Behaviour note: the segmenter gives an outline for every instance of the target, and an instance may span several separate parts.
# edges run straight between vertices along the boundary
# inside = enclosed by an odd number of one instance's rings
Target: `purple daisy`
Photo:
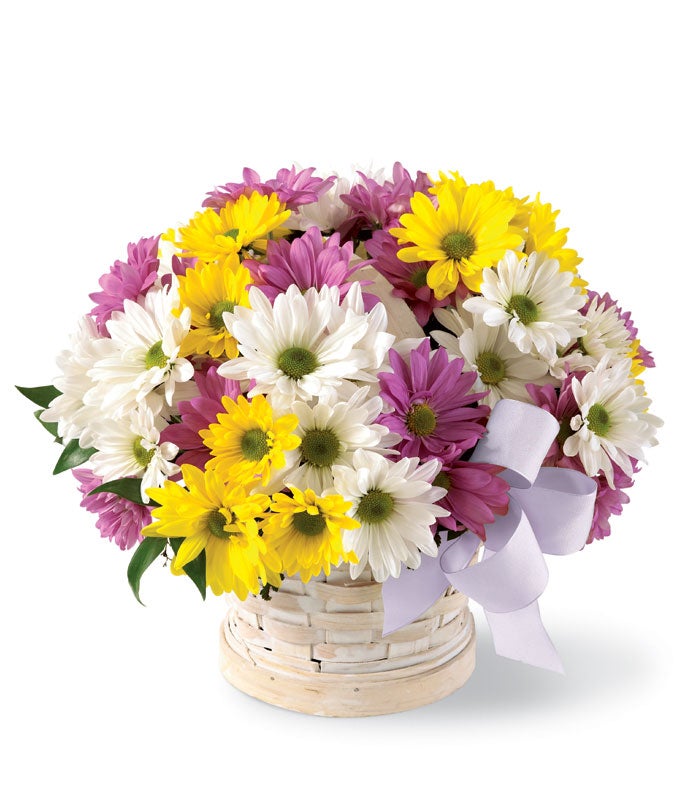
[[[578,372],[568,376],[558,392],[554,387],[548,385],[541,387],[530,384],[526,387],[534,403],[553,415],[560,424],[560,429],[544,460],[543,466],[566,468],[586,473],[578,456],[569,457],[564,454],[562,448],[565,439],[573,432],[570,426],[570,421],[579,411],[571,386],[574,379],[582,379],[586,372]],[[617,464],[613,463],[614,488],[610,487],[605,476],[601,473],[593,478],[597,485],[597,490],[593,521],[587,543],[609,536],[611,532],[609,521],[611,515],[620,515],[624,504],[629,503],[629,496],[622,491],[633,486],[634,482]],[[633,472],[639,471],[637,460],[630,458]]]
[[[603,539],[611,534],[611,530],[609,520],[612,515],[621,515],[624,505],[630,501],[629,496],[622,491],[634,486],[634,480],[630,477],[617,465],[613,464],[614,489],[610,487],[604,475],[599,475],[595,478],[598,486],[593,522],[587,543],[591,543],[596,539]],[[634,473],[640,470],[636,461],[632,459]]]
[[[352,266],[351,261],[354,254],[352,241],[340,246],[340,234],[332,234],[325,242],[318,227],[313,227],[291,242],[284,240],[269,243],[267,247],[267,263],[246,259],[243,263],[250,271],[255,283],[266,295],[273,302],[277,295],[286,291],[289,286],[295,285],[302,291],[312,288],[321,289],[323,285],[339,287],[341,298],[345,296],[351,285],[350,277],[360,268],[368,264],[362,260]],[[375,296],[366,294],[363,299],[367,312],[379,301]],[[365,280],[358,282],[363,286],[370,285],[370,281]]]
[[[409,173],[398,161],[393,167],[392,180],[385,180],[382,184],[361,172],[357,173],[362,181],[353,185],[348,193],[341,196],[342,201],[350,208],[351,214],[338,230],[344,239],[355,237],[361,229],[387,229],[397,224],[400,216],[409,211],[411,199],[415,192],[425,192],[432,185],[426,173],[418,171],[414,180]]]
[[[112,493],[100,493],[92,495],[88,495],[92,490],[100,486],[103,482],[101,478],[97,477],[88,469],[72,469],[73,474],[79,482],[79,490],[83,496],[80,505],[90,512],[99,515],[96,525],[100,532],[101,536],[115,542],[122,550],[130,549],[142,540],[141,530],[151,522],[151,511],[149,507],[131,502]]]
[[[413,312],[419,324],[424,327],[430,318],[434,309],[449,305],[451,296],[441,300],[436,299],[426,280],[428,268],[427,263],[407,263],[400,260],[397,255],[399,244],[394,236],[383,230],[379,230],[373,233],[372,238],[365,243],[366,249],[373,260],[373,266],[393,286],[392,293],[395,297],[402,298]]]
[[[263,182],[257,172],[249,168],[243,168],[243,182],[225,184],[210,192],[202,205],[218,210],[231,201],[235,201],[242,195],[249,195],[254,191],[268,196],[275,192],[281,202],[285,203],[287,209],[295,210],[303,205],[313,203],[331,187],[336,179],[332,176],[325,179],[313,175],[315,168],[307,168],[298,172],[294,165],[289,169],[280,169],[274,179]]]
[[[191,400],[181,401],[177,405],[182,420],[167,426],[161,433],[161,441],[176,444],[182,452],[175,461],[178,465],[191,464],[203,470],[211,456],[200,435],[200,431],[208,428],[210,424],[215,423],[217,414],[224,412],[221,399],[225,394],[235,400],[242,394],[239,382],[224,378],[217,373],[219,362],[211,365],[204,371],[195,371],[194,378],[199,394]]]
[[[199,260],[195,257],[189,257],[173,255],[171,261],[172,271],[175,276],[185,276],[187,271],[194,268]],[[172,279],[169,274],[163,277],[162,281],[164,286],[172,283]]]
[[[486,540],[485,524],[493,523],[496,515],[506,515],[508,508],[508,493],[510,486],[500,475],[504,468],[498,466],[455,459],[459,451],[453,448],[453,458],[442,462],[442,468],[433,481],[433,485],[445,488],[447,492],[446,496],[436,504],[450,511],[450,516],[438,519],[439,525],[454,531],[469,529],[484,541]]]
[[[450,360],[446,350],[441,348],[432,353],[430,349],[430,341],[427,337],[418,347],[410,352],[410,359],[408,364],[392,349],[389,355],[393,373],[379,373],[382,398],[394,411],[380,415],[377,420],[404,439],[397,447],[404,457],[445,457],[454,444],[462,453],[473,447],[485,432],[484,421],[489,414],[488,406],[475,404],[488,392],[471,393],[477,378],[476,372],[463,372],[464,361],[461,357]]]
[[[122,311],[125,299],[137,301],[139,297],[144,295],[155,282],[158,276],[159,261],[158,256],[158,246],[160,235],[152,238],[142,238],[136,243],[129,243],[127,251],[128,255],[127,262],[117,260],[111,267],[109,273],[103,275],[98,281],[103,291],[93,293],[89,296],[96,304],[89,314],[95,318],[100,334],[108,337],[106,323],[114,311]]]

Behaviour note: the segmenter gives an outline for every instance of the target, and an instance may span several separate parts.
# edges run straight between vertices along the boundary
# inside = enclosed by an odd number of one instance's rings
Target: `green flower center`
[[[213,510],[205,515],[204,520],[204,528],[208,530],[212,535],[219,539],[224,540],[239,533],[235,532],[231,532],[224,530],[225,525],[227,525],[227,518],[218,510]]]
[[[561,421],[559,430],[556,439],[561,446],[571,434],[572,435],[574,431],[572,429],[570,423],[570,418],[566,418]]]
[[[300,446],[301,450],[302,462],[306,462],[312,466],[320,468],[330,467],[336,460],[340,451],[340,442],[335,432],[329,429],[312,429],[307,432],[303,438]]]
[[[266,432],[258,428],[253,428],[246,431],[241,439],[241,450],[245,459],[249,461],[259,461],[267,455],[270,449]]]
[[[448,493],[451,487],[451,480],[448,474],[442,471],[440,471],[433,480],[432,485],[438,487],[445,489]]]
[[[502,381],[505,377],[506,371],[504,362],[497,354],[492,351],[484,351],[478,354],[475,362],[480,378],[484,384],[495,385]]]
[[[168,361],[168,357],[163,353],[162,346],[162,341],[158,341],[148,350],[145,356],[145,365],[147,370],[148,370],[154,367],[165,367]]]
[[[155,449],[147,449],[142,445],[143,437],[139,436],[133,441],[133,454],[136,461],[142,469],[146,469],[154,456]]]
[[[227,237],[236,240],[239,234],[239,229],[237,228],[233,228],[221,234],[225,237]]]
[[[315,536],[323,532],[326,527],[326,521],[323,515],[319,514],[314,515],[306,512],[297,512],[293,514],[292,524],[296,531],[307,536]]]
[[[411,283],[415,286],[416,289],[419,289],[427,285],[427,278],[428,268],[422,268],[415,270],[411,273],[410,278]]]
[[[468,258],[474,254],[476,250],[476,245],[474,237],[464,232],[453,232],[446,235],[441,242],[441,246],[449,259],[459,261],[465,258]]]
[[[374,524],[382,522],[392,514],[394,507],[394,500],[391,494],[378,490],[369,490],[360,500],[357,508],[356,515],[362,523]]]
[[[419,437],[431,435],[435,430],[437,423],[436,415],[428,405],[424,404],[413,404],[406,415],[406,426],[410,432]]]
[[[586,418],[589,429],[598,436],[606,436],[612,425],[609,414],[603,405],[599,403],[595,403],[591,407]]]
[[[222,331],[225,327],[222,315],[226,312],[233,313],[236,303],[227,299],[214,304],[209,313],[207,318],[211,327],[217,331]]]
[[[315,371],[319,366],[319,361],[314,353],[304,348],[294,346],[286,349],[278,356],[278,367],[289,377],[295,380],[298,380]]]
[[[509,300],[507,306],[507,310],[516,316],[522,324],[527,325],[536,322],[539,318],[539,313],[538,308],[534,302],[526,295],[522,294],[518,294],[512,296]]]

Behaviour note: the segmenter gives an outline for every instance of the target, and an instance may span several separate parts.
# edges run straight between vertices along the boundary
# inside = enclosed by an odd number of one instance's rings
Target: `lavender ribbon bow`
[[[579,472],[560,468],[541,468],[541,464],[559,429],[559,423],[546,411],[535,406],[512,400],[500,400],[489,417],[486,434],[478,444],[470,460],[504,466],[503,476],[510,485],[508,513],[488,525],[482,560],[473,566],[468,566],[482,541],[469,531],[455,540],[442,542],[437,557],[423,556],[420,567],[414,570],[402,569],[400,577],[388,579],[382,586],[385,615],[383,637],[408,624],[429,608],[451,584],[484,607],[497,654],[562,673],[562,663],[541,621],[538,599],[547,585],[548,573],[543,554],[565,555],[583,549],[591,527],[597,487],[594,480]]]

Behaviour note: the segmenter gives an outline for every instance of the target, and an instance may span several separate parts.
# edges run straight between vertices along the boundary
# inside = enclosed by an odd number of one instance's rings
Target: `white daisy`
[[[589,364],[593,369],[609,352],[618,358],[627,356],[631,348],[630,334],[614,305],[607,307],[605,301],[596,297],[590,302],[584,319],[583,328],[584,334],[579,340],[579,346]]]
[[[158,245],[158,257],[159,261],[158,274],[159,278],[163,276],[174,275],[173,264],[173,260],[175,257],[179,258],[179,255],[183,250],[177,246],[175,239],[176,234],[174,229],[169,229],[166,233],[160,237]],[[185,222],[181,221],[176,224],[175,228],[181,227]]]
[[[430,335],[454,357],[462,357],[465,361],[464,370],[477,372],[479,377],[474,390],[490,392],[479,401],[493,407],[500,399],[507,398],[530,403],[530,396],[526,389],[528,383],[543,385],[554,381],[548,375],[548,363],[529,354],[523,354],[508,338],[506,326],[491,327],[485,324],[481,316],[469,314],[464,308],[435,310],[436,319],[456,335],[436,330]]]
[[[586,301],[586,296],[572,286],[573,274],[560,271],[558,262],[541,253],[533,253],[520,259],[515,251],[508,251],[496,268],[485,268],[481,288],[482,296],[470,298],[464,302],[465,308],[476,314],[481,314],[485,324],[495,327],[508,324],[508,337],[524,354],[534,350],[550,364],[557,360],[557,347],[566,348],[582,334],[583,317],[579,311]]]
[[[160,487],[166,478],[179,472],[179,466],[171,462],[179,452],[177,445],[167,442],[160,443],[159,424],[166,424],[157,418],[147,405],[133,410],[126,418],[111,419],[97,423],[93,427],[95,445],[98,451],[90,458],[90,464],[95,475],[100,477],[106,482],[125,477],[142,477],[141,490],[143,502],[149,502],[149,497],[145,494],[148,487]]]
[[[367,180],[372,180],[381,186],[387,181],[387,175],[383,166],[375,168],[372,160],[367,167],[364,167],[358,163],[352,165],[352,170],[355,174],[359,172],[365,176]],[[362,177],[362,182],[365,181]]]
[[[338,177],[330,188],[318,198],[316,202],[300,206],[296,212],[292,212],[284,225],[288,228],[298,230],[307,230],[315,225],[323,232],[329,232],[336,229],[349,217],[350,208],[341,200],[340,196],[349,192],[351,184],[347,178]]]
[[[363,367],[361,375],[353,379],[377,384],[377,373],[388,367],[388,354],[395,341],[395,336],[387,331],[388,323],[388,316],[385,305],[381,302],[376,304],[366,315],[362,291],[358,284],[352,286],[339,306],[333,305],[329,326],[329,331],[334,332],[340,329],[345,321],[345,315],[349,313],[360,316],[365,315],[368,327],[366,332],[356,344],[354,349],[363,351],[366,356],[366,362]]]
[[[252,309],[236,306],[232,314],[224,313],[224,320],[228,330],[237,341],[241,357],[222,364],[217,372],[224,377],[235,379],[252,379],[256,382],[249,395],[269,394],[275,402],[283,400],[289,404],[294,399],[310,400],[315,397],[331,397],[341,385],[354,380],[377,380],[369,371],[376,363],[376,351],[364,349],[362,340],[369,334],[376,341],[380,332],[374,327],[377,314],[357,314],[350,307],[355,300],[353,293],[360,289],[357,283],[350,288],[345,304],[341,307],[338,287],[309,288],[303,295],[295,285],[277,296],[273,305],[258,288],[250,288],[249,297]]]
[[[568,351],[558,349],[558,357],[550,364],[549,369],[551,375],[561,381],[565,379],[569,373],[592,370],[596,364],[593,359],[584,355],[580,349],[572,346]]]
[[[171,405],[164,400],[162,402],[162,406],[157,415],[170,422],[171,417],[180,415],[179,404],[181,402],[189,401],[201,395],[196,382],[193,377],[189,380],[184,382],[176,382],[174,390]]]
[[[71,348],[61,352],[57,359],[57,363],[63,374],[54,380],[55,386],[62,392],[41,415],[42,421],[58,423],[58,432],[65,444],[74,439],[80,439],[80,445],[84,448],[92,446],[91,423],[101,415],[96,409],[84,404],[83,399],[85,395],[93,386],[93,381],[88,374],[97,360],[102,356],[106,341],[99,336],[94,319],[88,315],[80,319],[76,333],[70,337]]]
[[[401,438],[390,432],[385,426],[373,423],[384,408],[382,400],[379,396],[369,397],[369,387],[363,387],[355,390],[347,401],[321,401],[313,406],[303,402],[293,402],[292,411],[298,418],[299,423],[295,433],[301,437],[301,444],[292,454],[296,469],[286,475],[286,481],[302,490],[310,488],[318,495],[333,487],[332,465],[351,465],[353,452],[357,449],[371,449],[383,454]]]
[[[415,339],[420,342],[425,335],[422,327],[418,322],[414,314],[408,306],[405,300],[394,295],[394,289],[391,283],[381,274],[369,265],[354,273],[351,279],[356,280],[365,279],[372,283],[362,288],[362,293],[367,293],[377,297],[384,308],[387,316],[387,329],[397,341],[408,338]]]
[[[347,551],[354,551],[359,563],[350,563],[350,575],[357,578],[368,564],[376,581],[383,582],[388,576],[399,577],[402,563],[411,568],[419,567],[422,553],[435,557],[438,550],[431,529],[437,518],[447,516],[449,512],[434,503],[443,498],[447,491],[430,484],[442,465],[437,458],[419,466],[418,458],[403,458],[397,462],[390,461],[378,453],[359,449],[353,453],[351,466],[335,465],[333,471],[335,490],[353,504],[348,514],[362,523],[359,528],[344,533],[343,541]]]
[[[107,342],[103,357],[97,362],[89,373],[96,385],[85,397],[86,403],[100,408],[106,415],[121,416],[142,402],[148,403],[156,414],[162,410],[163,402],[172,406],[175,384],[190,381],[194,368],[188,360],[180,356],[180,346],[189,329],[191,312],[187,307],[177,317],[174,312],[178,305],[177,293],[167,288],[154,288],[148,292],[142,304],[126,299],[123,312],[114,312],[106,327],[111,337]]]
[[[630,364],[628,359],[616,359],[610,354],[603,358],[594,371],[588,373],[580,380],[572,380],[572,391],[580,411],[571,419],[571,429],[577,432],[567,438],[563,447],[565,454],[571,457],[578,455],[588,476],[594,476],[601,471],[605,474],[610,487],[614,488],[612,460],[630,477],[634,473],[630,457],[644,461],[643,447],[656,445],[656,429],[662,425],[661,419],[647,412],[652,401],[644,395],[644,387],[630,376]]]

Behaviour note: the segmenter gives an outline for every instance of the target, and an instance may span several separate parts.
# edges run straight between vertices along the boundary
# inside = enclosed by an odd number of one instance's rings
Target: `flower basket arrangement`
[[[58,363],[61,373],[49,387],[18,387],[36,405],[38,420],[63,447],[54,472],[71,471],[102,536],[132,552],[127,577],[138,600],[142,575],[154,563],[192,580],[201,593],[227,594],[228,612],[221,631],[221,663],[225,676],[243,691],[286,708],[326,715],[378,714],[410,708],[441,698],[461,686],[474,668],[474,627],[467,598],[483,605],[499,654],[559,671],[560,660],[540,620],[538,599],[548,583],[544,554],[570,554],[610,534],[610,517],[621,512],[646,447],[653,445],[660,420],[652,414],[640,375],[655,362],[640,342],[631,317],[609,294],[590,290],[551,205],[484,182],[472,185],[457,173],[411,174],[397,162],[391,174],[358,172],[349,178],[315,176],[314,169],[282,169],[268,182],[246,168],[242,180],[215,188],[187,224],[129,245],[126,260],[113,263]]]

